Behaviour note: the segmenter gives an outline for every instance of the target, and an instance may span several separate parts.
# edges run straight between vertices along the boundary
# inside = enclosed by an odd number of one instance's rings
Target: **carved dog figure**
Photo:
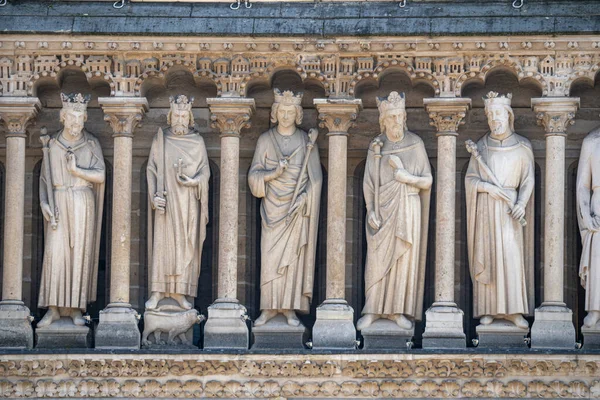
[[[144,314],[144,329],[142,337],[142,344],[147,346],[153,344],[148,340],[148,336],[153,332],[156,345],[161,343],[160,337],[162,332],[168,332],[167,344],[174,345],[176,336],[178,335],[183,345],[192,345],[191,341],[187,340],[186,333],[195,323],[201,323],[205,318],[203,315],[199,315],[198,310],[193,309],[177,313],[161,311],[146,311]]]

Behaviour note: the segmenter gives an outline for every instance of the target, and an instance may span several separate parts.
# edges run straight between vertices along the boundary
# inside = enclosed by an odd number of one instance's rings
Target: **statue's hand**
[[[198,185],[199,181],[188,176],[184,174],[180,174],[182,175],[177,175],[177,179],[178,183],[186,187],[193,187]]]
[[[511,211],[511,215],[514,219],[519,220],[525,216],[525,209],[521,204],[517,203],[512,207]]]
[[[54,215],[49,204],[44,202],[45,203],[41,203],[41,210],[45,220],[48,222],[51,220]]]
[[[165,211],[166,203],[166,199],[162,197],[158,196],[155,196],[152,201],[153,208],[156,210],[164,212]]]
[[[600,229],[600,225],[595,218],[590,215],[586,215],[588,216],[583,216],[583,222],[584,228],[585,228],[589,231],[594,233],[599,231]]]
[[[284,159],[279,160],[279,163],[276,169],[276,175],[279,176],[288,168],[289,164],[287,159],[283,158]]]
[[[374,210],[373,210],[369,212],[368,221],[369,226],[374,230],[379,230],[381,226],[381,221],[377,215],[376,214]]]
[[[407,170],[401,167],[402,168],[397,168],[394,173],[394,177],[396,181],[403,183],[408,184],[412,183],[413,177]]]
[[[508,203],[511,203],[512,201],[508,195],[504,192],[504,190],[494,184],[486,183],[485,186],[485,190],[493,199],[498,200],[504,201]]]
[[[67,169],[71,174],[75,174],[78,168],[77,166],[75,153],[69,152],[68,152],[66,156],[67,160]]]

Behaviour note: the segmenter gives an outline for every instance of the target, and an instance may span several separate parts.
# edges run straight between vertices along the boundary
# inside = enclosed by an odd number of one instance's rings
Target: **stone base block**
[[[246,308],[238,303],[237,300],[225,299],[217,299],[208,309],[208,318],[204,328],[204,349],[220,350],[225,349],[235,349],[246,350],[249,346],[249,331],[246,322],[248,318]]]
[[[479,348],[490,349],[523,348],[528,348],[526,341],[525,343],[525,338],[529,332],[529,329],[524,329],[516,327],[512,322],[504,320],[493,320],[495,321],[488,325],[483,325],[481,324],[476,327],[479,342],[478,345]]]
[[[378,319],[369,326],[361,331],[364,341],[363,350],[388,350],[403,351],[408,350],[412,347],[410,344],[414,335],[414,324],[412,329],[402,329],[394,322],[388,319]]]
[[[531,348],[566,349],[574,349],[576,335],[574,326],[572,320],[572,311],[563,304],[559,305],[547,305],[543,303],[542,306],[535,310],[535,317],[531,332]]]
[[[103,349],[139,349],[141,336],[138,326],[139,315],[129,306],[112,306],[110,303],[105,310],[100,311],[99,322],[95,334],[95,347]]]
[[[305,343],[308,338],[308,331],[302,323],[298,326],[292,326],[287,323],[287,319],[283,315],[279,314],[264,325],[252,328],[252,332],[254,340],[252,347],[254,349],[285,349],[300,350],[305,348]]]
[[[316,320],[313,329],[313,349],[321,350],[354,349],[357,347],[356,336],[356,329],[353,322],[354,316],[354,311],[345,300],[339,300],[326,300],[316,309]]]
[[[428,349],[443,349],[466,348],[466,336],[463,329],[463,311],[458,308],[455,304],[441,305],[434,304],[431,308],[426,311],[426,325],[422,341],[423,348]]]
[[[86,326],[76,326],[70,317],[61,317],[60,319],[45,327],[36,329],[35,333],[36,339],[36,348],[55,349],[92,348],[92,330]]]
[[[30,310],[20,301],[4,301],[0,303],[0,348],[25,348],[32,349],[34,334],[31,324]]]
[[[587,350],[590,349],[596,349],[594,350],[600,349],[600,324],[596,324],[594,327],[590,328],[583,326],[581,329],[583,337],[583,348]]]

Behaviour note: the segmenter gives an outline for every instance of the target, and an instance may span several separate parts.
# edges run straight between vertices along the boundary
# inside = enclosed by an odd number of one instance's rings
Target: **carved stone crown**
[[[63,109],[68,109],[76,111],[82,112],[86,111],[88,103],[92,97],[89,95],[84,95],[80,93],[73,93],[69,94],[61,93],[61,97]]]
[[[172,109],[191,111],[192,106],[194,99],[194,97],[190,97],[188,100],[188,97],[184,95],[177,95],[175,96],[170,96],[169,99],[170,105]]]
[[[288,90],[282,92],[278,89],[274,89],[275,103],[287,105],[291,105],[300,106],[302,101],[303,93],[298,91],[298,94],[294,94],[292,91]]]
[[[490,91],[483,99],[485,104],[485,108],[495,104],[511,106],[511,104],[512,94],[502,95],[496,92]]]
[[[404,93],[400,93],[393,91],[385,98],[377,98],[377,104],[380,114],[382,114],[388,111],[395,109],[405,109],[405,97]]]

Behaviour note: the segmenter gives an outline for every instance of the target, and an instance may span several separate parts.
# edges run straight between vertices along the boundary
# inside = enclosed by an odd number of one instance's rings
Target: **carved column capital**
[[[243,128],[249,128],[251,125],[250,119],[255,110],[255,100],[251,98],[232,97],[228,98],[208,98],[207,102],[209,106],[211,114],[211,126],[218,129],[221,137],[232,136],[239,137]]]
[[[362,108],[362,101],[359,99],[314,99],[314,104],[319,112],[318,119],[320,120],[319,127],[328,129],[330,135],[347,135],[349,128],[354,126],[359,112]]]
[[[26,131],[29,124],[31,123],[41,107],[41,103],[37,97],[0,97],[0,119],[7,125],[7,137],[26,137]]]
[[[567,126],[574,124],[575,115],[580,103],[580,98],[558,97],[546,97],[544,98],[531,98],[531,105],[533,110],[536,114],[537,124],[543,126],[547,135],[566,135]]]
[[[429,115],[430,120],[430,125],[436,127],[437,133],[439,135],[457,135],[457,131],[459,126],[464,124],[464,118],[471,105],[471,98],[427,98],[423,100],[425,108]]]
[[[110,125],[113,131],[113,137],[118,137],[122,136],[129,137],[133,137],[133,132],[136,127],[141,121],[144,114],[148,109],[148,103],[146,98],[140,97],[103,97],[98,99],[100,105],[105,113],[104,118]]]

